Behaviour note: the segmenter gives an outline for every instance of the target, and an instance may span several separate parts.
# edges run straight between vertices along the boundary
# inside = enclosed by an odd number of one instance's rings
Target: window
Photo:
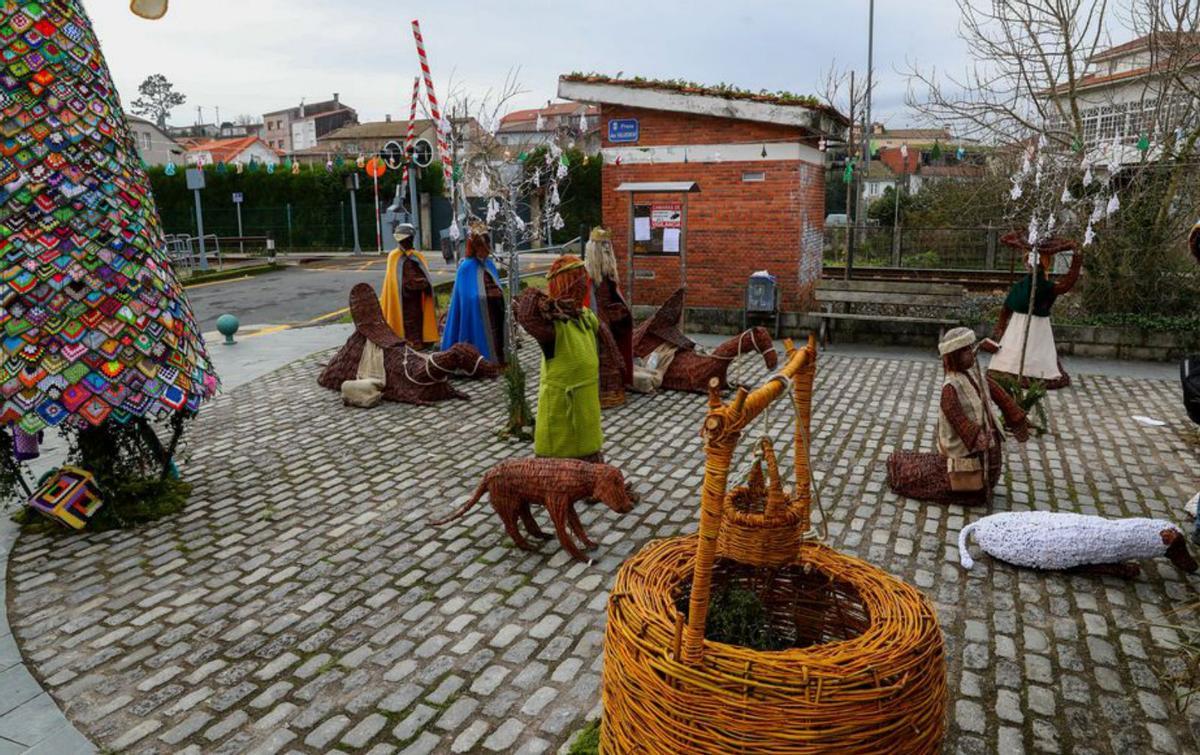
[[[152,147],[152,136],[150,132],[144,132],[140,134],[141,138],[141,147],[143,151],[150,151]]]
[[[761,171],[742,172],[742,182],[765,182],[765,172]]]

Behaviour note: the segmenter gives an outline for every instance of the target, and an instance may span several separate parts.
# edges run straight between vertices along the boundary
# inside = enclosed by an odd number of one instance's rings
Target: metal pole
[[[629,191],[627,203],[628,220],[627,227],[627,250],[628,272],[628,286],[629,304],[631,309],[635,306],[634,299],[634,193]]]
[[[353,250],[353,254],[358,255],[362,253],[359,241],[359,232],[356,205],[356,191],[351,188],[350,193],[351,216],[354,245]]]
[[[288,246],[289,252],[293,249],[292,230],[292,211],[291,204],[287,202],[286,207],[287,233],[288,233]]]
[[[345,201],[341,200],[339,203],[339,216],[340,238],[339,248],[344,248],[345,244]]]
[[[854,245],[854,224],[856,220],[857,213],[852,211],[852,199],[855,176],[852,176],[851,181],[846,183],[846,200],[845,213],[846,221],[844,226],[846,249],[846,256],[843,274],[845,281],[850,279],[853,261]],[[855,153],[853,138],[853,125],[855,121],[855,73],[852,69],[850,76],[850,111],[849,115],[850,125],[845,160],[852,160]]]
[[[686,310],[687,264],[687,250],[686,241],[688,206],[688,193],[682,194],[681,213],[680,244],[680,263],[681,285],[684,291],[681,302],[681,310],[680,331],[685,333],[687,315]]]
[[[414,228],[414,246],[419,249],[423,241],[420,226],[420,214],[418,206],[417,179],[416,173],[420,169],[410,166],[408,179],[409,205],[410,220]]]
[[[586,259],[586,244],[590,235],[590,230],[586,223],[581,223],[579,227],[580,251],[580,259]]]
[[[237,202],[235,205],[237,219],[238,235],[240,237],[244,237],[241,210],[241,203]],[[239,252],[244,254],[244,242],[239,240]]]
[[[375,216],[375,224],[377,239],[377,252],[381,255],[383,251],[381,223],[381,219],[379,199],[379,195],[378,176],[373,173],[374,206]]]
[[[200,270],[209,270],[207,254],[205,244],[200,189],[194,191],[198,239],[199,237],[200,261]]]
[[[896,268],[901,266],[901,240],[899,224],[899,210],[901,194],[901,185],[899,180],[895,182],[893,201],[894,206],[893,237],[893,264]],[[902,176],[907,180],[907,174],[903,172],[906,167],[907,160],[902,157]]]
[[[858,199],[857,212],[857,218],[859,227],[864,229],[865,237],[865,203],[863,199],[863,193],[865,189],[865,177],[869,175],[869,169],[871,157],[870,141],[872,91],[873,87],[873,38],[874,16],[874,0],[869,0],[868,57],[867,82],[866,84],[862,136],[862,149],[863,161],[856,194]],[[850,275],[848,260],[847,271],[847,279]]]

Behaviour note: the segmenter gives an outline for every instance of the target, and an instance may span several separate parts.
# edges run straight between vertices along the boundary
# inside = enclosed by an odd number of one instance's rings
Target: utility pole
[[[844,279],[849,280],[853,254],[854,236],[854,220],[857,214],[852,212],[852,198],[855,176],[852,175],[851,180],[846,182],[845,193],[846,193],[845,212],[846,221],[845,226],[846,258],[844,266]],[[852,69],[850,73],[850,111],[849,115],[850,125],[846,149],[846,161],[851,162],[856,152],[853,137],[853,125],[855,121],[855,73]]]
[[[868,42],[868,61],[863,120],[862,137],[862,168],[858,185],[858,193],[857,220],[865,235],[865,211],[863,197],[865,189],[865,178],[869,173],[869,168],[871,156],[870,151],[871,106],[873,91],[873,50],[874,0],[870,0],[869,9]],[[848,258],[846,273],[847,279],[851,274],[851,262]]]

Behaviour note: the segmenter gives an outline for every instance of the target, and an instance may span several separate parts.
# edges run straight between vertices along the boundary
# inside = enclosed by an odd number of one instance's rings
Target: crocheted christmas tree
[[[153,419],[183,409],[196,410],[219,386],[185,295],[169,264],[155,204],[108,69],[80,0],[0,1],[0,257],[2,264],[0,323],[4,362],[0,365],[0,424],[16,423],[28,433],[64,423],[99,425],[107,420],[125,422],[138,417]]]

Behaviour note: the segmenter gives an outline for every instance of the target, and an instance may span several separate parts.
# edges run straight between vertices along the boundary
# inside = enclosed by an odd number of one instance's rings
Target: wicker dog
[[[589,551],[596,547],[584,531],[573,504],[578,500],[592,498],[600,500],[617,513],[628,513],[638,498],[625,482],[620,470],[608,464],[590,463],[575,459],[547,458],[521,458],[501,462],[488,471],[470,499],[449,516],[430,523],[439,526],[463,516],[487,493],[492,506],[499,515],[507,533],[517,546],[525,550],[534,550],[517,526],[518,518],[532,537],[542,540],[551,537],[539,528],[531,512],[531,503],[543,504],[548,511],[560,543],[576,560],[588,560],[568,534],[568,527]]]

